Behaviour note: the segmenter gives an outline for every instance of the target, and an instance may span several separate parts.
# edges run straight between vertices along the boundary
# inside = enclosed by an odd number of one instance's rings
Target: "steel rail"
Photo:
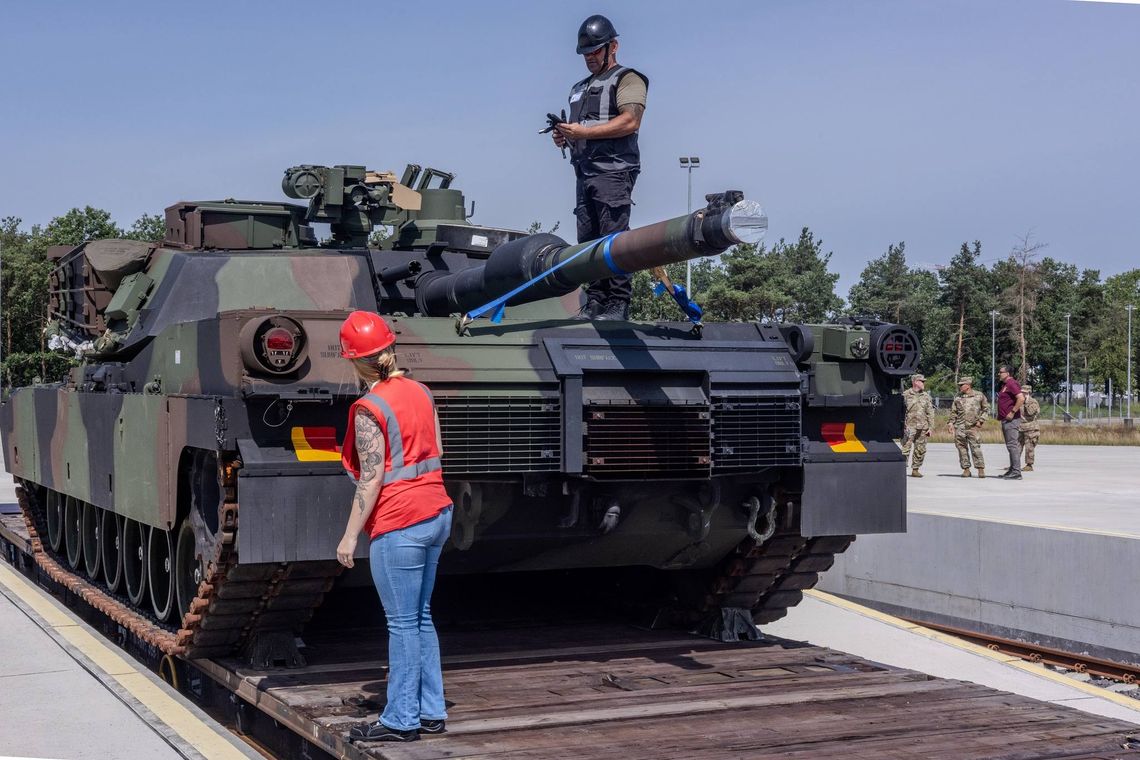
[[[963,628],[908,618],[903,618],[910,622],[964,639],[992,650],[1015,656],[1031,662],[1062,667],[1078,672],[1131,684],[1140,684],[1140,665],[1134,665],[1010,639]]]

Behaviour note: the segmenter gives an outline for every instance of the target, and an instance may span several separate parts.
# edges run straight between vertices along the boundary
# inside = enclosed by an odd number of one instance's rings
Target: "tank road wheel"
[[[67,560],[71,569],[77,570],[81,564],[82,556],[81,526],[82,510],[82,502],[72,496],[67,496],[63,513],[63,529]]]
[[[100,525],[100,547],[104,579],[111,593],[118,593],[123,583],[123,564],[121,548],[122,544],[123,520],[111,510],[102,510]]]
[[[149,581],[150,597],[153,611],[158,619],[165,622],[170,619],[174,611],[175,601],[175,593],[172,572],[174,556],[174,542],[171,532],[155,527],[150,527],[147,544],[148,548],[147,573]]]
[[[99,579],[101,562],[101,543],[100,539],[101,515],[103,510],[89,503],[83,502],[81,510],[81,530],[82,550],[85,569],[89,578],[96,581]]]
[[[60,493],[48,489],[46,500],[46,511],[47,531],[51,550],[58,552],[63,544],[63,520],[64,498]]]
[[[136,606],[141,605],[146,596],[147,557],[146,527],[131,519],[124,520],[122,548],[123,577],[129,601]]]
[[[197,556],[195,533],[193,527],[188,519],[183,521],[178,536],[175,554],[174,571],[174,582],[179,616],[186,614],[204,576],[205,572],[201,559]]]

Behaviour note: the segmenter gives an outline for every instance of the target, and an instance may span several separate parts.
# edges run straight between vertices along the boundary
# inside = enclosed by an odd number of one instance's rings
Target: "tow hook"
[[[743,502],[742,506],[749,514],[747,529],[749,536],[758,544],[762,544],[774,535],[776,528],[776,507],[775,498],[767,497],[769,506],[764,515],[764,521],[765,525],[763,533],[757,531],[757,523],[763,504],[758,496],[751,496]]]
[[[598,528],[603,534],[607,534],[613,530],[619,523],[621,516],[621,508],[616,499],[611,499],[609,504],[603,516]]]

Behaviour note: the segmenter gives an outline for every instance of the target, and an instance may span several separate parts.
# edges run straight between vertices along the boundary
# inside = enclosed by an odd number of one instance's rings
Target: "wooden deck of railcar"
[[[243,703],[304,738],[308,744],[287,754],[311,758],[314,748],[352,759],[429,760],[460,757],[493,760],[570,757],[594,760],[773,758],[915,759],[964,758],[1140,758],[1136,726],[966,682],[936,678],[835,651],[784,640],[726,644],[692,636],[611,623],[519,623],[526,616],[481,627],[449,622],[441,633],[449,711],[448,733],[407,744],[349,744],[344,738],[351,723],[374,718],[384,701],[386,666],[383,626],[319,626],[306,634],[308,666],[295,669],[252,670],[230,660],[196,660],[194,667]],[[22,522],[6,514],[0,518],[0,538],[19,554],[27,550]]]
[[[352,723],[373,717],[384,701],[384,659],[378,630],[348,630],[310,640],[308,668],[289,671],[252,671],[230,663],[211,663],[206,670],[236,693],[330,751],[347,757],[422,760],[438,758],[700,758],[705,759],[788,757],[817,758],[1115,758],[1140,754],[1121,747],[1137,727],[965,682],[939,679],[826,649],[782,641],[724,644],[689,636],[596,624],[443,633],[445,680],[450,707],[449,734],[408,744],[347,744],[342,737]]]

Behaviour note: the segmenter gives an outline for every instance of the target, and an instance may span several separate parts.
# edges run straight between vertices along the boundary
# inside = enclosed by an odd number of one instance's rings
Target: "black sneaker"
[[[600,321],[627,321],[629,313],[629,303],[622,301],[610,301],[605,304],[593,319]]]
[[[602,302],[594,300],[588,300],[585,304],[572,319],[579,320],[594,320],[602,310]]]
[[[441,734],[446,733],[445,721],[441,719],[436,720],[430,719],[421,719],[421,726],[419,730],[420,734]]]
[[[1009,471],[1000,478],[1011,480],[1015,480],[1022,479],[1022,476],[1020,472]]]
[[[351,727],[349,733],[349,739],[356,741],[372,741],[407,742],[419,740],[419,732],[415,730],[404,731],[387,727],[378,720],[371,723],[360,723]]]

